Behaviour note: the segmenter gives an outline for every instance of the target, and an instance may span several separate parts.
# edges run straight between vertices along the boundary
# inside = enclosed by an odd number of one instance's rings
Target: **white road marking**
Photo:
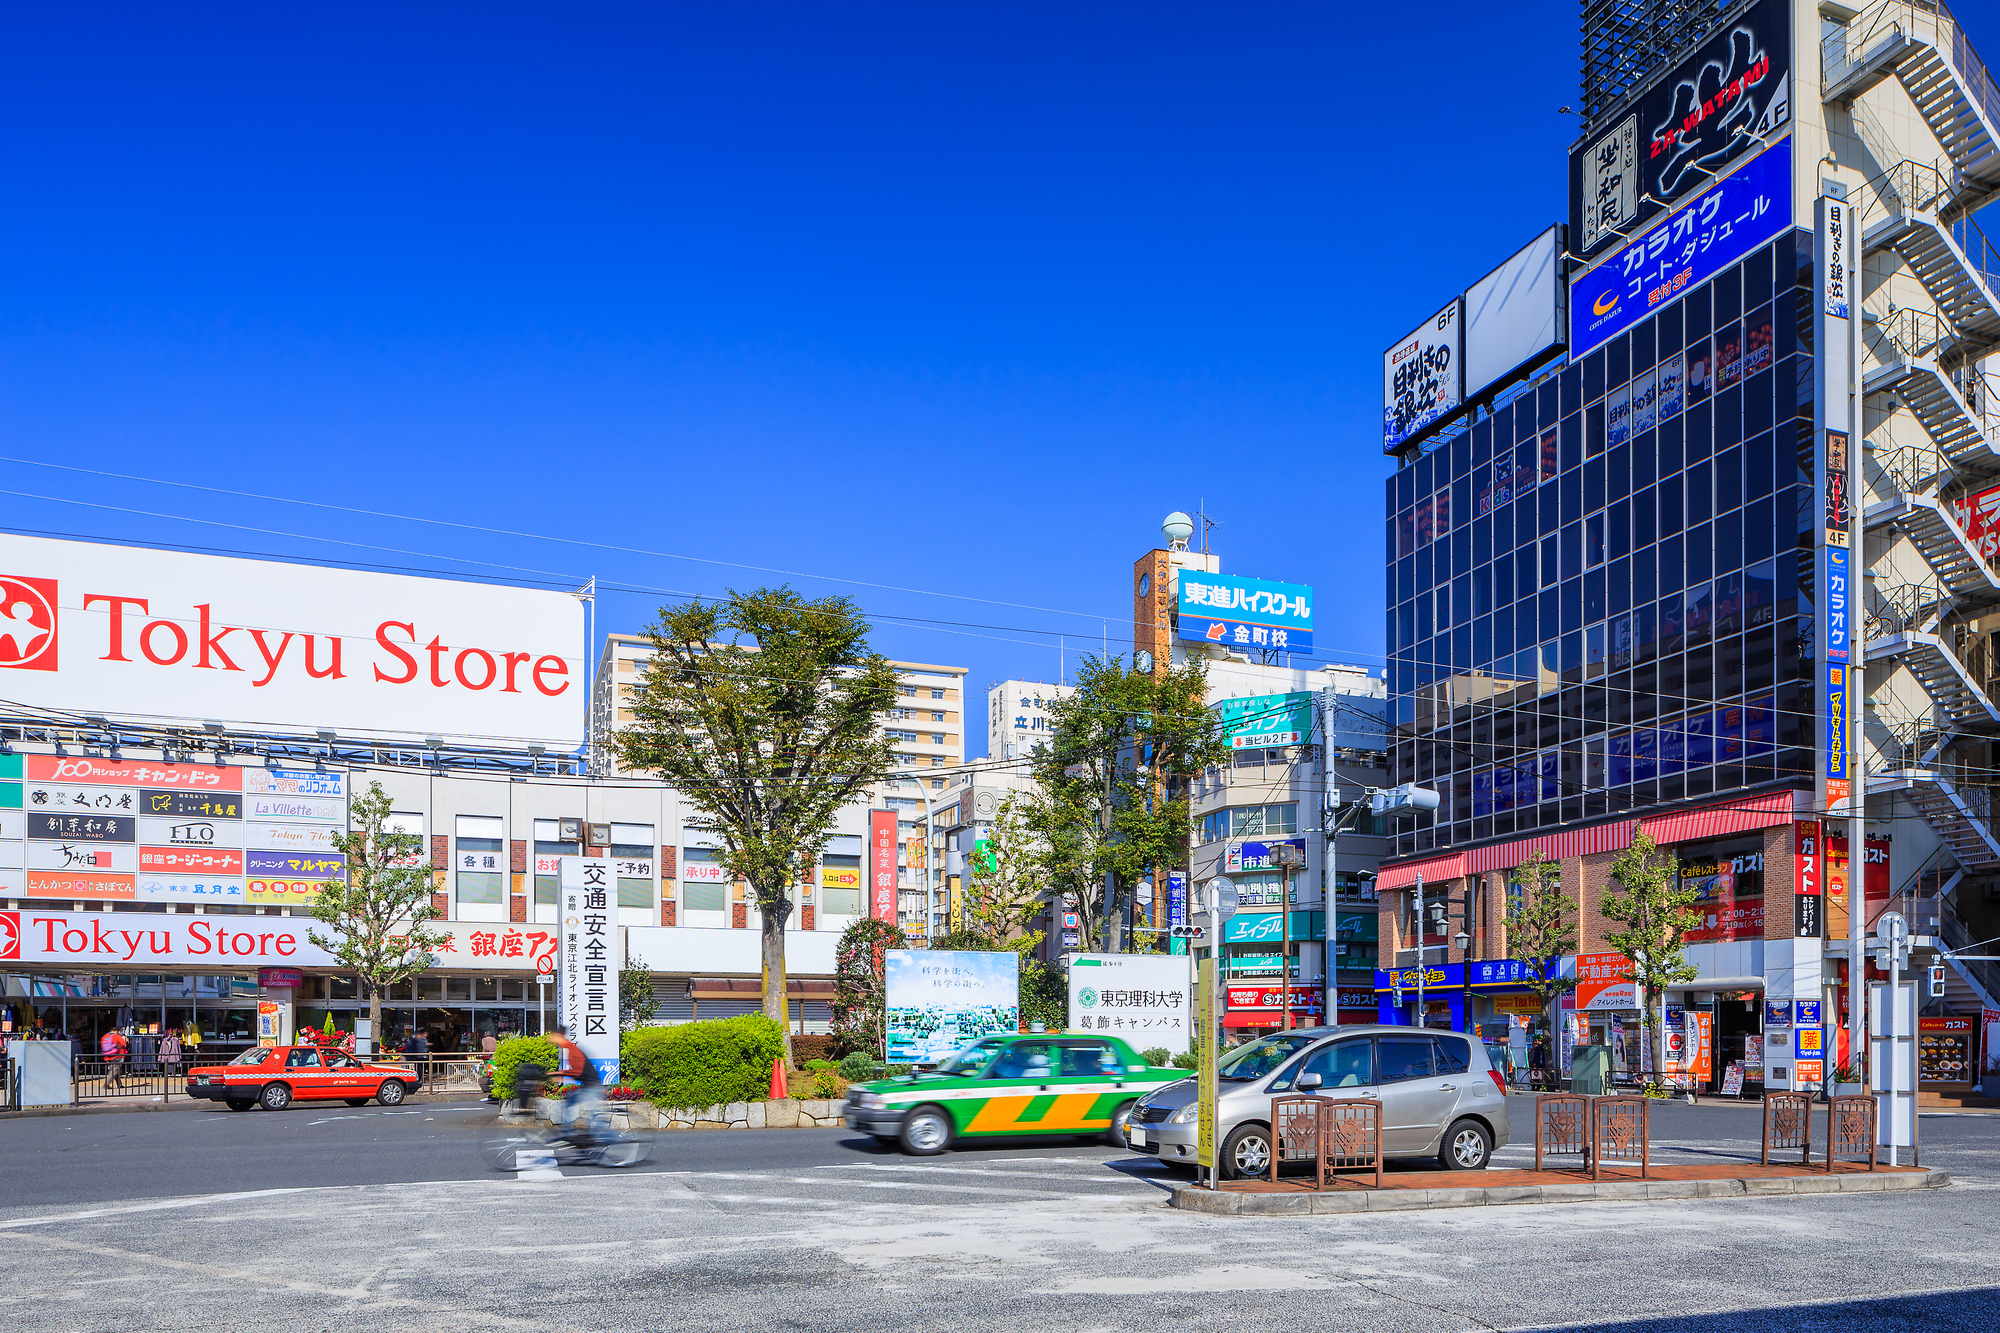
[[[559,1180],[564,1178],[563,1172],[559,1169],[553,1149],[545,1147],[521,1149],[516,1151],[516,1180],[527,1181]]]

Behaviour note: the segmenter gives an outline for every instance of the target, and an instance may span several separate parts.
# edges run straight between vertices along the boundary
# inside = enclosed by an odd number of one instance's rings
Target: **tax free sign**
[[[1253,579],[1182,569],[1178,575],[1178,638],[1215,643],[1239,650],[1309,652],[1312,648],[1312,589],[1308,586]]]

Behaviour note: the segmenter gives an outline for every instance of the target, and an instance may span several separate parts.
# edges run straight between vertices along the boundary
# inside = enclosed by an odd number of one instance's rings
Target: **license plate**
[[[1135,1126],[1128,1126],[1128,1139],[1131,1146],[1146,1146],[1148,1141],[1146,1129]]]
[[[207,1076],[198,1076],[196,1081],[198,1085],[207,1085],[210,1081]]]

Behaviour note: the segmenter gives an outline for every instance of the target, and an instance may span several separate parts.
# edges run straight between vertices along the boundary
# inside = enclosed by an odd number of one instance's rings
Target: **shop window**
[[[497,852],[504,850],[504,820],[494,817],[460,815],[456,819],[456,831],[459,848],[464,851]]]
[[[612,823],[610,827],[612,837],[607,851],[612,858],[652,861],[656,853],[653,825]]]
[[[533,899],[536,906],[552,906],[557,904],[560,886],[560,877],[556,875],[535,875],[533,885]]]
[[[620,876],[616,880],[618,906],[622,908],[650,908],[654,902],[653,881],[648,878]]]
[[[534,852],[543,855],[577,855],[581,853],[580,843],[561,839],[561,821],[552,819],[537,819],[533,821]]]
[[[498,872],[478,871],[459,871],[457,878],[457,901],[462,904],[497,905],[504,901],[503,874]]]

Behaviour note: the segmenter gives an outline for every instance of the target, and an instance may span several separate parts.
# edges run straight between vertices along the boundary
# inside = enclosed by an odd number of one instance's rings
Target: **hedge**
[[[516,1066],[523,1064],[537,1065],[552,1072],[560,1065],[556,1048],[542,1036],[515,1036],[504,1039],[497,1044],[492,1060],[493,1081],[491,1095],[502,1100],[512,1099]]]
[[[771,1067],[783,1052],[783,1029],[779,1023],[759,1013],[718,1020],[642,1028],[624,1034],[621,1046],[621,1081],[643,1091],[651,1102],[671,1108],[698,1108],[738,1101],[762,1100],[768,1095]]]

